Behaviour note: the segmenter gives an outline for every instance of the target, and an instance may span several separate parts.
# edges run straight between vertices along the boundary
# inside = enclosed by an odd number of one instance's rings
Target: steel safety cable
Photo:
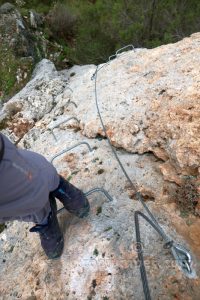
[[[171,240],[165,233],[149,209],[144,200],[140,192],[137,192],[135,187],[133,183],[125,169],[119,157],[111,143],[110,139],[108,135],[103,121],[99,107],[98,101],[97,90],[97,85],[98,67],[100,66],[97,66],[96,71],[94,74],[93,78],[95,81],[95,100],[98,113],[101,123],[102,127],[108,142],[116,159],[118,162],[125,176],[130,184],[132,189],[133,189],[136,194],[135,195],[137,200],[139,200],[153,221],[157,226],[158,227],[158,231],[165,241],[167,243],[171,242]]]
[[[148,283],[144,262],[143,252],[141,246],[141,240],[140,236],[139,223],[138,216],[136,213],[135,215],[136,238],[137,244],[141,247],[137,251],[140,267],[140,272],[142,281],[144,296],[145,294],[145,300],[151,300],[151,298]],[[134,192],[136,192],[136,191],[135,187],[125,169],[115,150],[112,145],[110,139],[107,134],[107,133],[101,114],[98,103],[97,88],[97,83],[98,65],[95,73],[92,79],[95,79],[95,100],[98,113],[104,133],[115,157],[119,164],[124,174],[133,188]],[[141,202],[148,213],[152,219],[156,221],[156,222],[151,222],[156,229],[165,240],[168,244],[169,240],[168,238],[165,234],[162,229],[160,230],[159,226],[156,224],[158,224],[154,217],[150,211],[142,198],[143,197],[138,194],[141,194],[137,192],[136,195],[137,195],[137,199]]]
[[[135,211],[134,218],[135,218],[135,222],[136,238],[137,246],[139,246],[138,257],[140,265],[140,270],[143,287],[144,294],[146,300],[151,300],[150,292],[149,290],[147,277],[145,268],[144,261],[142,246],[141,242],[140,231],[139,216],[143,217],[160,235],[164,239],[165,243],[163,248],[171,250],[172,254],[182,270],[187,276],[191,277],[193,273],[191,266],[192,262],[192,258],[189,252],[185,249],[177,244],[175,244],[173,240],[167,236],[146,204],[143,197],[141,193],[136,191],[136,188],[125,169],[117,153],[112,145],[102,118],[101,113],[99,108],[97,90],[97,80],[98,72],[101,70],[111,62],[111,60],[116,58],[120,51],[131,46],[133,50],[134,48],[131,44],[118,50],[115,55],[111,55],[109,58],[109,61],[100,66],[96,66],[96,70],[91,79],[95,81],[95,101],[97,110],[103,130],[108,142],[111,149],[121,169],[128,181],[135,194],[136,199],[141,203],[145,210],[148,214],[150,218],[145,215],[139,211]]]

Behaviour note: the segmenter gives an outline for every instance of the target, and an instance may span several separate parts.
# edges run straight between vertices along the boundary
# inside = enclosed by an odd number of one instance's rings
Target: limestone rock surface
[[[88,142],[92,149],[90,153],[84,144],[54,159],[54,163],[59,173],[86,192],[96,187],[101,187],[108,191],[114,200],[110,202],[103,194],[95,193],[90,195],[91,213],[88,218],[80,220],[66,212],[60,213],[59,220],[65,235],[65,247],[62,257],[57,261],[49,261],[45,258],[36,236],[28,232],[29,224],[8,224],[6,229],[0,234],[0,299],[81,299],[108,300],[135,299],[144,299],[137,258],[137,247],[135,235],[134,212],[140,210],[144,211],[114,158],[105,138],[95,105],[95,81],[91,79],[96,70],[96,66],[75,66],[71,69],[58,72],[50,61],[44,60],[37,66],[29,83],[3,107],[0,118],[8,125],[2,131],[21,147],[36,151],[46,156],[50,160],[55,154],[80,142]],[[97,78],[97,93],[99,105],[108,135],[137,190],[141,192],[147,204],[166,233],[173,239],[190,250],[193,258],[193,277],[188,279],[180,270],[169,251],[163,248],[163,242],[154,230],[145,222],[141,222],[142,239],[147,272],[152,299],[199,299],[200,291],[200,218],[192,211],[181,211],[176,200],[182,194],[180,201],[187,195],[185,199],[198,209],[199,205],[200,135],[199,123],[200,109],[200,34],[198,33],[175,44],[167,45],[150,50],[138,49],[122,53],[99,70]],[[185,192],[185,179],[192,181]],[[65,123],[61,123],[72,117],[77,117]]]

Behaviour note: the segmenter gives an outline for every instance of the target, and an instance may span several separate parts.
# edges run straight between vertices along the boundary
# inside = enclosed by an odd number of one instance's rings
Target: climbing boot
[[[63,235],[59,226],[59,225],[56,212],[57,211],[56,202],[55,198],[52,198],[52,195],[50,199],[51,209],[52,209],[48,217],[48,221],[46,225],[37,224],[29,230],[31,231],[29,232],[38,232],[40,237],[41,243],[41,245],[44,251],[49,259],[55,259],[60,257],[62,253],[64,245],[64,240]]]
[[[62,177],[60,175],[60,183],[58,187],[55,191],[51,192],[52,195],[60,200],[66,209],[71,213],[75,215],[80,218],[86,217],[89,213],[90,209],[90,206],[88,200],[82,191],[77,188],[70,183]]]

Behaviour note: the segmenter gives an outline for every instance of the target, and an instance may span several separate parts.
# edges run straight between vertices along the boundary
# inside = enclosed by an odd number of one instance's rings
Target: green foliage
[[[8,120],[6,119],[2,119],[4,120],[0,121],[0,131],[6,128],[7,128],[8,125],[7,124]]]
[[[46,14],[48,13],[50,9],[55,3],[55,1],[47,0],[40,1],[38,0],[34,0],[28,1],[30,0],[25,0],[21,1],[13,0],[12,3],[19,7],[19,6],[24,9],[30,10],[31,9],[35,9],[38,13],[42,13]],[[21,2],[22,4],[20,5],[17,3]]]
[[[20,6],[26,16],[29,9],[35,9],[37,12],[44,13],[50,20],[45,29],[45,37],[55,40],[63,46],[63,50],[60,59],[67,58],[71,64],[81,64],[100,63],[107,60],[110,55],[120,48],[128,44],[132,44],[136,47],[143,47],[152,48],[164,44],[178,41],[194,32],[200,31],[200,23],[199,19],[200,11],[200,0],[194,0],[130,0],[60,0],[54,1],[46,0],[42,1],[36,0],[24,0]],[[10,0],[14,5],[18,0]],[[6,1],[0,0],[0,4]]]
[[[4,223],[2,224],[0,224],[0,233],[2,233],[6,227]]]
[[[9,48],[5,49],[4,47],[0,47],[0,70],[1,68],[0,77],[0,90],[2,94],[2,96],[5,95],[9,95],[10,92],[14,87],[16,81],[16,77],[18,65],[18,62],[13,55]]]
[[[70,1],[65,1],[71,8],[78,18],[75,39],[73,47],[67,45],[66,54],[72,62],[81,64],[88,63],[98,63],[105,60],[117,49],[127,44],[132,44],[136,47],[145,47],[150,48],[171,42],[175,42],[192,33],[200,30],[200,24],[199,20],[200,10],[200,2],[196,0],[187,1],[175,0],[154,0],[150,1],[144,0],[102,0],[90,1],[72,0]]]
[[[11,49],[5,44],[1,45],[0,50],[0,102],[2,99],[6,100],[6,98],[20,90],[29,79],[32,72],[32,61],[26,60],[20,58],[16,58],[13,53]],[[27,73],[27,77],[25,78],[20,79],[20,80],[19,84],[16,79],[19,70],[23,71]]]
[[[49,14],[47,20],[50,29],[53,35],[54,40],[55,40],[59,41],[60,39],[66,41],[70,42],[71,38],[74,36],[76,19],[71,12],[69,8],[68,8],[64,5],[60,3],[58,3]]]
[[[70,175],[67,177],[67,181],[70,182],[73,176],[71,175]]]
[[[96,215],[98,215],[102,213],[102,207],[100,205],[98,208],[97,206]]]
[[[110,226],[108,227],[103,231],[106,232],[112,230],[112,226]]]
[[[98,249],[95,248],[93,252],[94,257],[95,256],[98,256],[99,254],[99,253]]]
[[[73,47],[68,47],[66,53],[71,61],[77,64],[92,63],[96,63],[107,59],[108,56],[115,50],[115,46],[116,42],[113,38],[109,36],[102,25],[102,16],[105,10],[100,1],[93,3],[89,1],[74,1],[71,8],[77,16],[77,25],[76,30],[75,41]]]

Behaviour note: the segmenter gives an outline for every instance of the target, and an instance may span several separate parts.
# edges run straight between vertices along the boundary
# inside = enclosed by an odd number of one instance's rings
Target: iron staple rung
[[[94,188],[94,189],[87,191],[89,192],[84,193],[86,197],[87,196],[88,196],[93,193],[97,192],[101,192],[109,201],[113,201],[113,199],[110,195],[105,189],[101,188]],[[57,215],[58,214],[66,208],[63,207],[57,211]]]
[[[50,131],[56,141],[57,141],[57,139],[53,131],[53,130],[61,125],[61,124],[66,123],[73,119],[77,121],[79,124],[80,121],[75,117],[72,117],[65,119],[61,121],[55,125],[51,128],[50,127]]]
[[[114,54],[109,57],[109,61],[113,59],[119,55],[121,52],[122,54],[122,51],[127,49],[130,48],[130,50],[134,50],[134,46],[131,44],[129,45],[127,45],[119,49],[114,53],[116,54]]]
[[[89,196],[91,194],[95,192],[99,192],[103,194],[104,194],[104,195],[109,201],[113,201],[113,199],[110,195],[105,189],[101,188],[95,188],[85,193],[85,196]]]
[[[87,146],[90,152],[91,152],[93,151],[90,145],[88,145],[90,144],[86,142],[82,142],[80,143],[79,143],[69,148],[58,153],[51,158],[50,162],[53,163],[54,159],[63,154],[79,146],[79,145],[83,145],[83,144]]]
[[[66,89],[69,89],[73,94],[73,90],[68,86],[66,86]],[[70,100],[70,102],[71,102],[71,101]]]

